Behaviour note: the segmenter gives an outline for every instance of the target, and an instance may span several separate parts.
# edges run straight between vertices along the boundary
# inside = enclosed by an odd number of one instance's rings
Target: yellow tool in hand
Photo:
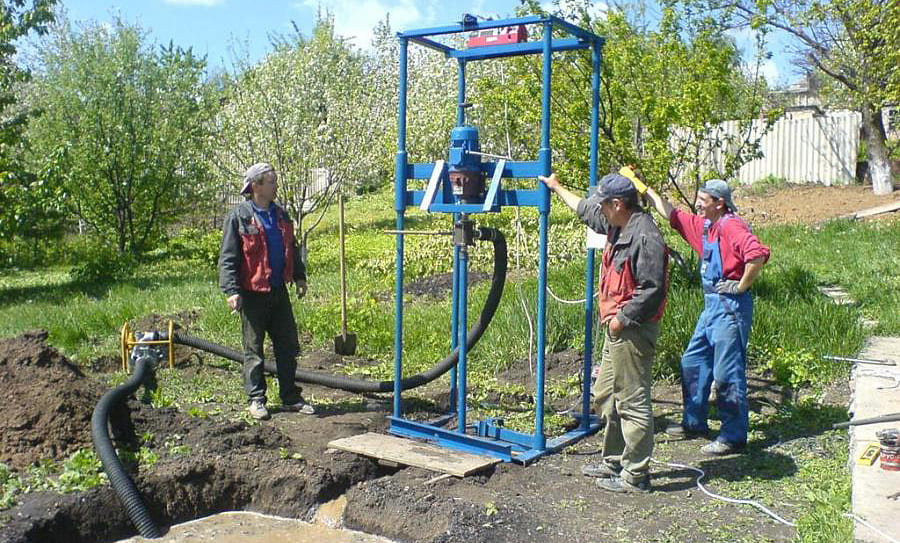
[[[641,194],[645,194],[648,188],[637,176],[633,170],[629,166],[624,166],[619,170],[619,174],[629,179],[633,184],[637,191]]]

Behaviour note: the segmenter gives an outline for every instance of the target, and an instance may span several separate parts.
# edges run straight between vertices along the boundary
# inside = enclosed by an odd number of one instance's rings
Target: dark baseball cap
[[[610,173],[602,178],[599,182],[590,198],[596,204],[615,198],[620,198],[624,199],[631,198],[636,198],[637,192],[631,180],[620,174],[616,173]]]

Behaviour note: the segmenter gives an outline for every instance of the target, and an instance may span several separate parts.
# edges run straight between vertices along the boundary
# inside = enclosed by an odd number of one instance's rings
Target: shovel
[[[340,355],[351,355],[355,354],[357,342],[357,334],[349,333],[347,329],[347,303],[346,280],[345,251],[344,224],[344,206],[343,193],[339,192],[338,196],[339,208],[339,244],[340,248],[339,253],[341,297],[341,335],[335,336],[334,340],[335,352]]]

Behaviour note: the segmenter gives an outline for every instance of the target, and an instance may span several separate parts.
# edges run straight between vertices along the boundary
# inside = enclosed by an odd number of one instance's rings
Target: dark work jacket
[[[634,211],[624,228],[612,226],[601,211],[596,198],[580,200],[576,211],[581,220],[596,232],[607,235],[607,242],[602,257],[599,309],[602,323],[606,323],[616,316],[625,327],[637,326],[647,322],[657,322],[662,318],[666,304],[668,283],[668,251],[658,227],[649,214],[639,208]]]
[[[269,261],[265,231],[253,209],[252,203],[248,200],[238,205],[230,211],[223,225],[224,236],[219,259],[219,286],[226,295],[238,294],[242,291],[255,292],[270,292],[271,288],[269,279],[272,273]],[[294,233],[293,223],[285,210],[276,204],[275,209],[278,227],[281,231],[284,244],[285,263],[283,272],[284,284],[306,279],[305,267],[301,260]]]

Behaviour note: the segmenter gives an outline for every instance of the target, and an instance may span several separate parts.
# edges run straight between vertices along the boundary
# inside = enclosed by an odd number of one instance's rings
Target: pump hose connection
[[[151,517],[132,479],[128,476],[111,440],[108,424],[111,409],[124,402],[127,397],[135,392],[145,380],[151,376],[155,366],[161,358],[159,349],[138,345],[132,352],[131,361],[134,369],[131,377],[123,384],[107,392],[103,395],[93,411],[91,423],[93,444],[105,471],[116,494],[141,536],[148,538],[162,538],[162,533]],[[158,335],[153,334],[155,340]]]
[[[507,273],[507,246],[505,238],[501,232],[494,228],[480,227],[477,232],[476,239],[492,242],[494,250],[494,262],[491,286],[486,300],[478,319],[467,334],[467,350],[471,350],[484,333],[495,313],[501,299]],[[331,388],[360,393],[393,392],[394,381],[372,381],[325,373],[298,369],[295,373],[295,379],[300,382],[311,383]],[[446,357],[431,368],[422,373],[405,378],[401,382],[401,390],[407,390],[424,385],[438,378],[457,364],[459,352],[457,347]],[[233,349],[175,331],[173,335],[173,342],[205,351],[242,364],[244,359],[243,354]],[[265,371],[275,374],[276,368],[273,362],[267,360],[264,364]]]

